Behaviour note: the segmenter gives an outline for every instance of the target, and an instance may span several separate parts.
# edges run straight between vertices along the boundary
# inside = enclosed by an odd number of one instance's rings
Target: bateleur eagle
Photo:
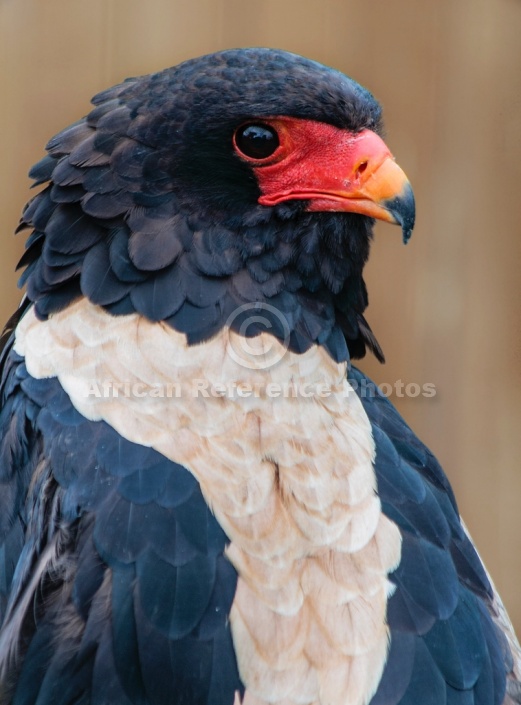
[[[369,92],[343,74],[296,55],[269,49],[239,49],[208,55],[149,76],[131,79],[95,96],[93,111],[49,141],[46,156],[30,171],[37,184],[46,185],[25,208],[19,228],[32,230],[21,263],[27,296],[5,330],[2,352],[0,478],[0,702],[7,705],[234,705],[494,705],[520,703],[520,652],[508,618],[461,521],[451,487],[439,464],[377,388],[350,361],[370,349],[381,359],[383,355],[363,315],[368,301],[362,276],[375,218],[401,225],[406,242],[415,222],[412,189],[381,138],[381,108]]]

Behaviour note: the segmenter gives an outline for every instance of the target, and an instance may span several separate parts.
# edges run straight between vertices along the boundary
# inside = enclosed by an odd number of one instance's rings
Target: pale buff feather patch
[[[346,378],[346,365],[336,363],[317,345],[301,355],[280,349],[279,363],[269,366],[266,355],[281,344],[265,333],[247,341],[251,364],[245,368],[232,352],[245,341],[227,328],[205,343],[189,347],[184,336],[163,323],[152,323],[137,314],[115,317],[83,298],[43,323],[30,310],[18,326],[15,350],[25,357],[29,373],[36,378],[57,377],[77,410],[90,420],[104,420],[131,442],[151,447],[185,467],[198,479],[205,497],[231,541],[227,554],[240,576],[230,618],[240,674],[246,686],[246,705],[277,703],[281,705],[366,705],[380,682],[388,651],[387,600],[393,589],[387,577],[400,561],[401,539],[397,527],[383,515],[375,490],[374,445],[369,420]]]

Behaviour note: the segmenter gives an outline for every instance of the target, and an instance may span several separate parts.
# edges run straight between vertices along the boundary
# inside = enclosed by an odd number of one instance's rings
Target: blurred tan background
[[[439,457],[455,488],[463,515],[520,633],[521,629],[521,338],[520,334],[521,198],[521,0],[264,0],[0,0],[0,221],[1,227],[0,318],[5,321],[19,301],[13,270],[23,246],[24,235],[12,237],[21,209],[29,194],[28,168],[42,156],[46,139],[87,112],[91,95],[129,76],[158,70],[199,54],[237,46],[262,45],[292,50],[343,70],[370,89],[384,105],[389,145],[412,182],[417,196],[418,224],[409,246],[403,247],[398,229],[379,223],[367,276],[371,300],[368,318],[388,357],[385,367],[366,359],[360,366],[379,382],[435,384],[435,397],[392,398],[415,430]]]

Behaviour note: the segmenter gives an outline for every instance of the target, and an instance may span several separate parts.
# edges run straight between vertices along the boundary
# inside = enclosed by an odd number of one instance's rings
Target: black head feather
[[[117,315],[137,311],[152,320],[164,320],[197,344],[220,329],[237,308],[243,304],[268,303],[287,316],[290,333],[289,347],[301,351],[318,341],[338,360],[364,355],[366,343],[381,358],[380,350],[362,315],[368,301],[361,273],[368,256],[372,220],[362,215],[305,212],[305,203],[295,201],[272,207],[258,206],[259,188],[250,167],[235,156],[232,147],[233,132],[247,119],[279,115],[311,119],[354,131],[380,130],[380,107],[371,94],[343,74],[296,55],[269,49],[236,49],[195,59],[158,73],[128,80],[94,97],[94,108],[86,117],[55,136],[47,145],[48,155],[31,170],[31,177],[48,186],[27,205],[20,226],[35,228],[20,266],[27,267],[21,279],[38,315],[44,318],[82,294]]]

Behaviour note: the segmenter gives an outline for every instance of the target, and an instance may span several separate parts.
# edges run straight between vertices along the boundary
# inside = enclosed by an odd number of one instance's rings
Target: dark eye
[[[237,131],[235,137],[236,147],[246,156],[255,159],[264,159],[270,156],[275,152],[279,145],[279,139],[276,131],[270,125],[251,124],[240,127]]]

